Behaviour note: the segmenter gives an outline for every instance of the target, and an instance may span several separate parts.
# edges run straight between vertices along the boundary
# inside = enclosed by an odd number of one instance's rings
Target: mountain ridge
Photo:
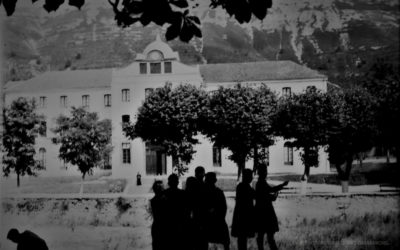
[[[179,51],[182,62],[190,64],[240,62],[271,60],[290,60],[320,71],[333,79],[359,70],[361,66],[373,57],[385,55],[390,56],[392,61],[398,64],[399,24],[399,3],[395,0],[388,1],[380,0],[282,0],[275,1],[267,16],[263,21],[252,19],[250,23],[241,25],[231,18],[222,9],[208,10],[207,1],[202,1],[197,11],[202,23],[203,39],[194,39],[187,44],[174,40],[169,43],[173,49]],[[66,6],[55,13],[48,14],[38,5],[26,4],[17,7],[16,13],[10,18],[4,19],[5,55],[8,63],[9,79],[22,79],[31,77],[44,71],[50,70],[120,67],[131,63],[147,44],[154,40],[159,31],[165,32],[165,27],[133,25],[129,28],[121,29],[115,24],[112,11],[107,1],[88,1],[81,11]]]

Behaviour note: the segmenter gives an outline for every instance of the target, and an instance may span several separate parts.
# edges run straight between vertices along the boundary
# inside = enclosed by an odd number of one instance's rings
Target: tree
[[[331,92],[326,100],[325,113],[329,116],[328,120],[327,135],[327,151],[329,155],[329,161],[336,167],[339,177],[342,182],[342,192],[348,192],[348,181],[350,177],[353,161],[357,155],[371,149],[373,145],[376,131],[374,119],[375,105],[374,99],[366,90],[359,87]]]
[[[20,177],[25,175],[36,176],[38,171],[44,169],[44,167],[39,161],[35,160],[35,141],[44,117],[35,113],[35,104],[34,100],[28,100],[21,97],[10,103],[12,104],[3,111],[4,117],[4,131],[2,139],[2,148],[4,153],[2,159],[4,165],[3,168],[3,172],[4,176],[8,176],[12,172],[16,173],[17,177],[17,186],[20,187]]]
[[[277,100],[276,95],[267,87],[264,84],[257,88],[252,88],[238,84],[231,88],[227,88],[221,87],[210,95],[207,103],[207,107],[202,115],[201,128],[202,133],[208,137],[215,145],[230,150],[232,153],[229,158],[238,165],[238,180],[245,167],[245,163],[251,156],[255,156],[255,162],[257,162],[257,155],[258,149],[266,148],[274,143],[272,134],[271,117],[276,112]]]
[[[376,121],[378,134],[376,143],[378,146],[382,146],[388,150],[393,150],[397,160],[397,164],[399,164],[400,152],[400,132],[398,128],[400,127],[400,74],[398,66],[388,62],[384,59],[380,58],[373,64],[368,72],[362,80],[363,86],[367,88],[371,95],[376,99],[377,103]]]
[[[59,154],[59,158],[66,162],[77,166],[82,175],[82,182],[86,175],[93,173],[93,168],[100,164],[105,151],[109,147],[111,139],[111,122],[109,119],[99,120],[97,113],[87,111],[82,107],[78,108],[72,107],[71,116],[60,115],[56,120],[56,126],[52,131],[57,135],[55,138],[55,143],[60,145]],[[81,193],[82,189],[83,185],[81,185]]]
[[[206,93],[202,90],[194,86],[186,84],[172,89],[172,85],[167,83],[163,88],[157,89],[151,94],[146,99],[138,111],[136,124],[127,124],[123,129],[126,136],[133,140],[139,137],[144,141],[156,145],[164,146],[167,155],[172,156],[174,166],[181,175],[188,169],[184,165],[190,163],[195,152],[193,146],[199,142],[196,136],[198,133],[198,120],[199,114],[205,105],[206,97]]]
[[[295,94],[289,97],[282,97],[279,102],[278,111],[274,117],[273,122],[276,136],[281,136],[288,141],[287,144],[297,149],[301,149],[302,151],[300,155],[305,168],[302,178],[303,182],[307,180],[309,176],[311,167],[318,167],[319,161],[319,156],[318,152],[320,147],[326,144],[326,136],[327,116],[324,112],[325,93],[315,90],[310,90],[300,94]]]
[[[115,15],[115,19],[118,26],[127,27],[138,22],[144,26],[146,26],[152,22],[160,26],[165,24],[169,25],[166,34],[166,40],[172,40],[179,36],[180,40],[187,42],[191,40],[194,36],[201,37],[202,35],[200,28],[200,19],[195,15],[190,14],[191,11],[195,11],[199,6],[198,1],[190,0],[121,0],[108,0]],[[264,19],[267,14],[267,10],[272,7],[272,0],[237,0],[233,1],[223,0],[211,0],[208,8],[213,9],[219,7],[225,10],[230,16],[234,16],[239,23],[249,22],[253,15],[260,20]],[[43,7],[47,12],[55,11],[66,1],[62,0],[45,0]],[[8,16],[13,14],[16,6],[17,0],[4,0],[0,2],[4,7]],[[85,4],[85,0],[69,0],[68,4],[79,9]],[[39,0],[32,0],[33,4]]]

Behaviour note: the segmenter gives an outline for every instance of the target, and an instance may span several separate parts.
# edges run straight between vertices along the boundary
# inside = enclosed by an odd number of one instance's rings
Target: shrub
[[[132,207],[128,201],[124,198],[123,197],[119,197],[116,202],[115,204],[119,212],[119,216],[120,215],[124,213],[130,208]]]

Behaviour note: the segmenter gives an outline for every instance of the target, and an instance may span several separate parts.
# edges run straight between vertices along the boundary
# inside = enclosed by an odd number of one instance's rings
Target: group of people
[[[215,186],[217,180],[216,174],[212,172],[206,173],[204,167],[197,167],[195,170],[195,176],[187,178],[184,190],[178,188],[179,180],[177,174],[171,174],[168,178],[168,187],[165,191],[162,181],[155,181],[153,185],[154,196],[150,201],[150,207],[153,218],[153,222],[151,230],[153,250],[166,249],[176,249],[180,250],[195,249],[208,249],[208,243],[216,243],[223,244],[225,249],[229,249],[230,240],[228,227],[225,220],[227,209],[226,199],[223,191]]]
[[[171,174],[168,178],[168,188],[164,190],[163,182],[158,180],[153,183],[154,196],[150,201],[150,207],[153,218],[153,222],[151,230],[153,250],[166,249],[182,249],[207,250],[209,243],[222,244],[225,250],[230,249],[230,238],[229,229],[225,219],[227,211],[226,199],[223,191],[216,186],[217,178],[214,172],[205,173],[205,169],[200,166],[195,169],[195,175],[187,178],[184,190],[178,188],[179,180],[177,174]],[[243,171],[242,182],[238,184],[236,191],[236,202],[233,215],[231,235],[237,238],[238,250],[247,250],[247,239],[257,235],[258,250],[264,250],[264,236],[267,235],[268,243],[271,249],[278,249],[273,236],[279,230],[277,218],[272,203],[277,197],[278,193],[288,182],[272,187],[266,182],[267,172],[266,165],[258,167],[258,180],[254,191],[251,185],[253,178],[253,172],[249,168]]]

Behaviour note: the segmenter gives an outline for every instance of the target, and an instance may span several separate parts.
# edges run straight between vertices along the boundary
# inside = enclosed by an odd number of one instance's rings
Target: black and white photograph
[[[0,250],[307,250],[357,250],[400,249],[400,0],[26,0],[0,0],[0,243]]]

